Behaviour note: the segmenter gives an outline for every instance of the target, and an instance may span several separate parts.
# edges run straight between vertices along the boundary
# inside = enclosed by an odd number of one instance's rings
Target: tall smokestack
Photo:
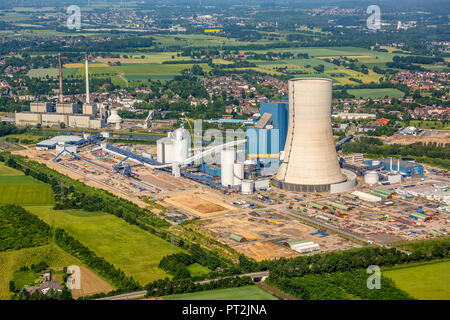
[[[63,100],[63,89],[62,72],[61,56],[60,52],[58,55],[59,61],[59,102],[61,103],[65,102]]]
[[[85,64],[86,82],[86,103],[89,104],[90,104],[90,99],[89,82],[89,73],[88,60],[88,56],[86,53],[85,58]]]

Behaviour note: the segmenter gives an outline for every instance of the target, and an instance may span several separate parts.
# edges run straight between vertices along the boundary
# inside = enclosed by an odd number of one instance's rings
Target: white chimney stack
[[[85,58],[85,64],[86,82],[86,103],[89,104],[90,104],[90,99],[89,82],[89,73],[88,60],[88,56],[86,53]]]

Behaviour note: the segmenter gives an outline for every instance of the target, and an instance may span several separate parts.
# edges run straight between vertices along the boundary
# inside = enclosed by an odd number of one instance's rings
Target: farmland
[[[450,261],[443,262],[440,262],[422,265],[411,266],[402,268],[397,268],[390,270],[384,271],[383,275],[392,279],[398,287],[412,296],[418,299],[422,299],[426,300],[430,299],[437,300],[446,300],[450,299]]]
[[[168,276],[164,271],[157,267],[161,258],[168,254],[180,252],[179,248],[143,230],[136,226],[130,225],[123,220],[114,216],[100,213],[88,213],[81,210],[62,210],[56,211],[49,207],[37,207],[36,206],[26,208],[52,226],[62,228],[97,254],[125,272],[127,275],[132,276],[142,284]]]
[[[9,281],[13,278],[14,272],[23,266],[28,266],[44,261],[51,267],[60,267],[74,264],[77,265],[82,265],[81,261],[65,252],[57,246],[52,244],[44,246],[24,249],[12,251],[0,252],[0,300],[9,299]]]
[[[388,96],[394,98],[400,98],[404,96],[404,93],[396,89],[390,88],[378,88],[376,89],[349,89],[348,92],[349,93],[353,95],[357,98],[382,98],[386,96]]]
[[[210,290],[198,292],[165,296],[164,299],[167,300],[279,300],[269,293],[260,288],[256,286],[244,286],[244,287]]]
[[[0,204],[38,205],[51,205],[54,203],[53,192],[50,185],[41,182],[31,177],[23,175],[21,172],[10,168],[1,163],[0,164]]]

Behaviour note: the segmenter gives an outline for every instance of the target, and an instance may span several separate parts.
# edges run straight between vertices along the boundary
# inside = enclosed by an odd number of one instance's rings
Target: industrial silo
[[[289,123],[284,156],[274,181],[280,188],[297,191],[330,191],[330,185],[346,182],[346,176],[341,172],[335,148],[335,143],[332,135],[331,118],[332,80],[320,78],[302,78],[289,80]]]
[[[184,127],[180,127],[171,134],[171,136],[173,143],[173,153],[172,158],[174,162],[182,162],[188,158],[189,153],[188,153],[190,141],[190,137],[189,133]]]
[[[221,153],[221,184],[224,186],[233,186],[234,182],[234,172],[235,152],[234,148],[229,148],[231,149],[223,149]]]
[[[379,182],[379,176],[378,172],[374,171],[368,171],[364,176],[364,182],[371,185],[376,184]]]
[[[244,179],[244,163],[235,163],[233,167],[233,171],[234,179],[233,185],[239,185],[241,184],[243,179]]]

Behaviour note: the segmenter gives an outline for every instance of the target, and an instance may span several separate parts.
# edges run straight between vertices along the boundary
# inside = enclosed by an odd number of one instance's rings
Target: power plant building
[[[370,167],[380,163],[382,164],[385,170],[398,172],[402,175],[408,177],[414,176],[423,175],[424,171],[423,165],[417,163],[412,161],[399,160],[399,159],[392,160],[391,158],[385,158],[381,159],[363,161],[362,164]]]
[[[289,80],[289,122],[285,148],[282,157],[282,162],[273,182],[280,188],[295,191],[308,191],[315,192],[320,191],[341,192],[353,188],[356,184],[356,176],[347,170],[341,170],[336,152],[332,133],[331,118],[332,80],[319,78],[302,78]]]
[[[69,127],[94,129],[98,129],[104,127],[106,121],[102,118],[97,118],[97,105],[90,103],[89,90],[88,63],[86,56],[86,102],[83,106],[81,111],[79,109],[77,104],[63,102],[62,89],[62,79],[61,62],[60,60],[59,75],[60,81],[59,95],[59,99],[58,103],[42,102],[32,102],[30,105],[30,112],[15,112],[15,121],[17,125],[30,125],[59,126],[62,124]]]

